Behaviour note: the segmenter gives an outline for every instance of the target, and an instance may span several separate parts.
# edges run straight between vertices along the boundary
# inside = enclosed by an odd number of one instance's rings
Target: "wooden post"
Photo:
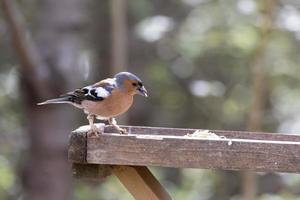
[[[143,166],[112,166],[112,170],[115,175],[117,176],[120,181],[132,195],[136,200],[169,200],[173,199],[170,196],[163,187],[152,174],[148,168]]]

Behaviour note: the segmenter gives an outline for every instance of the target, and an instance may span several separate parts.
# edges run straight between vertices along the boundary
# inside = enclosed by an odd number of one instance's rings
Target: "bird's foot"
[[[127,134],[127,130],[119,127],[117,124],[116,120],[114,119],[116,118],[109,118],[108,121],[110,125],[112,125],[113,128],[117,130],[120,134]]]
[[[114,128],[121,134],[127,134],[127,130],[123,128],[121,128],[117,125],[113,125]]]
[[[124,134],[127,135],[128,133],[126,129],[120,128],[119,127],[119,132],[120,134]]]
[[[94,124],[90,126],[90,130],[87,132],[87,136],[89,137],[94,136],[100,136],[98,135],[103,133],[98,129],[96,125],[95,126]]]

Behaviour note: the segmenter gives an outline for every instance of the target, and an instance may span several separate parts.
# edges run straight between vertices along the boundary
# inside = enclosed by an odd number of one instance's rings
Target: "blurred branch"
[[[127,1],[125,0],[111,0],[111,17],[112,25],[111,23],[112,29],[112,45],[111,52],[112,74],[122,71],[127,68],[127,59],[128,55],[127,50],[128,50],[127,45],[127,19],[126,10]]]
[[[111,44],[111,74],[115,74],[121,71],[126,71],[127,65],[128,56],[127,33],[127,6],[127,1],[125,0],[111,0],[111,25],[112,29],[111,31],[112,35]],[[121,116],[119,120],[121,123],[125,123],[129,120],[127,114]]]
[[[273,17],[276,4],[276,1],[270,0],[266,0],[263,2],[264,6],[262,12],[263,15],[260,30],[261,36],[259,41],[258,41],[254,56],[254,61],[252,65],[252,85],[253,83],[252,92],[252,100],[248,122],[247,127],[248,131],[258,131],[261,129],[261,125],[262,117],[266,101],[266,91],[267,83],[266,85],[267,73],[265,67],[265,56],[270,38],[272,28],[273,24]],[[243,185],[243,200],[256,200],[257,188],[256,177],[255,173],[246,171],[242,173]]]
[[[268,44],[270,37],[273,24],[273,14],[275,7],[275,1],[271,0],[265,0],[265,10],[263,10],[263,14],[261,30],[261,36],[256,48],[254,58],[254,62],[252,65],[252,81],[253,85],[252,90],[252,101],[251,110],[247,127],[251,131],[257,131],[261,129],[262,111],[263,113],[266,98],[265,97],[266,86],[265,81],[267,77],[266,71],[264,66],[265,64],[265,56],[267,49]]]
[[[32,41],[29,39],[28,32],[25,25],[24,20],[20,13],[21,13],[17,6],[13,0],[0,0],[1,6],[7,20],[8,26],[11,32],[13,45],[15,46],[16,51],[19,56],[21,64],[23,68],[21,69],[24,74],[23,78],[25,78],[27,83],[28,83],[30,88],[32,89],[36,96],[45,97],[49,96],[49,89],[46,88],[48,84],[42,84],[42,82],[45,82],[45,78],[47,75],[46,67],[41,67],[44,65],[38,52]],[[43,75],[41,70],[38,75],[38,69],[43,69]]]

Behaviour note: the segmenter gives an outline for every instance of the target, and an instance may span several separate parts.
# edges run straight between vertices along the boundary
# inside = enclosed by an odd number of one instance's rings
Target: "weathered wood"
[[[87,163],[117,165],[159,166],[170,167],[204,168],[213,169],[236,170],[268,171],[285,172],[300,172],[300,136],[296,135],[289,135],[251,132],[231,131],[211,131],[220,136],[224,136],[228,139],[207,139],[184,136],[192,133],[197,129],[160,128],[156,127],[132,127],[124,126],[128,131],[129,135],[110,134],[107,133],[116,131],[110,127],[105,128],[106,133],[97,137],[86,137],[86,133],[87,127],[78,129],[71,135],[69,151],[69,161],[76,163]]]
[[[242,139],[248,139],[265,140],[288,141],[296,141],[300,142],[300,134],[288,134],[276,133],[256,132],[242,131],[220,130],[208,130],[216,134],[222,136],[229,138]],[[202,130],[200,129],[177,128],[157,127],[132,126],[120,126],[126,129],[129,134],[146,135],[160,135],[183,136],[194,132],[197,130]],[[73,131],[73,133],[85,133],[89,128],[89,126],[81,126],[81,127]],[[106,126],[104,132],[107,133],[116,133],[116,130],[110,126]],[[103,126],[100,123],[96,126]]]
[[[110,127],[106,127],[102,135],[88,137],[86,133],[89,128],[85,126],[75,131],[71,134],[69,150],[69,160],[74,163],[84,163],[82,164],[74,164],[75,176],[80,177],[101,179],[112,171],[132,195],[137,199],[149,199],[154,200],[163,199],[172,199],[169,195],[145,166],[154,166],[188,168],[198,168],[232,170],[244,170],[278,172],[289,172],[300,173],[300,136],[296,135],[289,135],[265,133],[233,131],[209,130],[217,135],[217,137],[207,137],[195,134],[193,136],[189,135],[196,131],[196,129],[161,128],[155,127],[125,127],[129,134],[125,135],[116,134],[114,129]],[[106,167],[111,166],[110,170]]]
[[[224,136],[228,138],[243,139],[269,140],[286,141],[296,141],[300,142],[300,138],[299,134],[288,134],[276,133],[256,132],[242,131],[220,130],[208,130],[220,136]],[[148,135],[163,135],[182,136],[193,133],[194,132],[199,129],[174,128],[158,127],[153,127],[133,126],[122,126],[122,128],[126,128],[127,129],[129,134]],[[112,128],[108,127],[105,130],[106,133],[115,133],[115,132]]]
[[[85,164],[73,163],[72,166],[72,171],[73,177],[81,179],[85,179],[99,181],[103,180],[108,176],[112,174],[111,170],[111,166],[107,165],[89,164]]]
[[[86,163],[87,147],[87,143],[88,131],[90,130],[90,126],[82,126],[72,132],[69,137],[68,159],[68,160],[74,163]],[[100,132],[103,132],[104,130],[105,124],[101,123],[96,124],[96,125]],[[112,131],[115,129],[111,129]]]
[[[132,195],[136,200],[169,200],[173,199],[170,196],[162,186],[156,179],[152,174],[148,168],[143,166],[113,166],[112,169],[113,173],[117,176],[120,181]]]
[[[244,139],[267,140],[274,140],[289,141],[293,141],[300,142],[300,135],[298,134],[271,133],[261,132],[239,131],[217,130],[208,130],[210,131],[217,134],[217,135],[226,137],[231,138],[240,139]],[[179,128],[156,127],[134,126],[120,126],[126,129],[129,134],[144,135],[160,135],[183,136],[195,132],[196,130],[200,130],[202,129]],[[90,126],[82,126],[77,129],[72,132],[74,133],[84,133],[88,131]],[[106,126],[104,132],[107,133],[117,133],[114,127]],[[104,124],[98,123],[97,126],[100,127]]]
[[[179,136],[147,135],[131,135],[109,134],[103,134],[98,137],[87,138],[87,162],[90,163],[120,165],[155,166],[187,168],[201,168],[212,169],[235,170],[271,171],[284,172],[300,172],[300,142],[286,141],[262,140],[232,139],[206,139],[200,138]]]
[[[87,132],[78,132],[80,131],[71,133],[69,141],[68,155],[68,159],[70,162],[77,163],[86,163],[87,145]]]

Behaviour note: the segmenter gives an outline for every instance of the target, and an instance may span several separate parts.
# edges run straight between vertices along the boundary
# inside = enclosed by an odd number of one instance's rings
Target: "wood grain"
[[[177,136],[143,135],[130,135],[108,134],[104,134],[98,137],[88,138],[87,143],[87,163],[122,165],[153,166],[184,168],[199,168],[212,169],[235,170],[244,170],[278,172],[300,172],[300,142],[286,141],[262,140],[232,139],[205,139]]]
[[[215,133],[220,136],[224,136],[229,138],[244,139],[270,140],[287,141],[296,141],[300,142],[300,133],[298,134],[271,133],[261,132],[238,131],[226,130],[209,130],[211,132]],[[144,135],[160,135],[183,136],[194,132],[197,130],[207,130],[209,129],[200,129],[178,128],[156,127],[134,126],[120,126],[126,129],[129,134]],[[84,133],[89,130],[89,126],[85,125],[87,126],[82,126],[77,129],[72,132],[74,133]],[[110,126],[106,126],[104,133],[117,133],[115,129]],[[102,126],[102,124],[98,122],[97,126]]]
[[[171,200],[170,196],[162,186],[152,174],[148,168],[143,166],[113,166],[112,169],[113,173],[117,176],[120,181],[132,195],[136,200]]]
[[[211,132],[215,133],[220,136],[224,136],[229,138],[244,139],[270,140],[287,141],[296,141],[300,142],[300,133],[298,134],[291,134],[277,133],[255,132],[243,131],[221,130],[209,130]],[[189,133],[190,134],[196,131],[197,130],[202,130],[200,129],[196,129],[178,128],[156,127],[131,126],[122,126],[120,127],[125,128],[127,129],[129,134],[148,135],[164,135],[183,136]],[[115,132],[112,128],[108,127],[105,130],[106,133],[115,133]],[[201,129],[203,130],[207,130],[208,129]]]
[[[199,168],[212,169],[235,170],[270,171],[271,172],[292,172],[296,173],[300,172],[300,136],[279,134],[236,131],[222,131],[224,130],[211,131],[220,136],[224,136],[228,139],[215,139],[217,140],[189,137],[184,136],[192,133],[197,129],[186,129],[172,128],[123,126],[128,130],[129,135],[122,135],[111,133],[115,131],[110,127],[105,128],[105,133],[97,137],[86,137],[86,125],[72,133],[70,137],[69,156],[69,160],[74,163],[82,163],[120,165],[153,166],[184,168]]]
[[[71,133],[69,141],[68,155],[68,159],[70,162],[77,163],[86,163],[87,145],[87,134],[86,130],[85,132],[76,131]]]
[[[125,126],[129,135],[124,135],[116,134],[114,129],[110,127],[106,127],[104,133],[98,136],[87,137],[87,131],[90,127],[84,126],[74,131],[70,136],[69,149],[68,153],[69,159],[73,164],[74,177],[85,178],[90,178],[99,180],[113,172],[132,195],[135,199],[164,200],[172,199],[151,173],[146,166],[174,167],[179,168],[196,168],[230,170],[244,170],[274,172],[283,172],[300,173],[300,136],[296,135],[291,135],[237,131],[209,130],[221,137],[212,138],[200,137],[191,137],[186,135],[194,133],[196,129],[161,128],[157,127],[133,127]]]

